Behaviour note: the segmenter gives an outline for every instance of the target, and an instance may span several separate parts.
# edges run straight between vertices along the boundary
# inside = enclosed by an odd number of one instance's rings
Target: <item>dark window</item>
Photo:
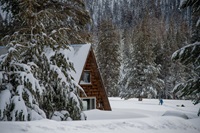
[[[84,84],[91,84],[91,76],[90,71],[84,71],[81,78],[81,82],[79,83]]]

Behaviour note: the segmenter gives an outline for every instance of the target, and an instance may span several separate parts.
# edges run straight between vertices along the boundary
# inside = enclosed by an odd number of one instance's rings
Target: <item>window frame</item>
[[[96,109],[96,97],[84,97],[86,98],[81,98],[83,102],[83,111],[89,110]],[[86,108],[84,105],[84,102],[85,100],[87,104]]]
[[[89,70],[84,70],[82,73],[80,81],[81,86],[82,85],[91,85],[92,84],[91,79],[91,71]],[[91,82],[87,82],[83,80],[83,75],[84,77],[85,73],[89,73],[89,81]]]

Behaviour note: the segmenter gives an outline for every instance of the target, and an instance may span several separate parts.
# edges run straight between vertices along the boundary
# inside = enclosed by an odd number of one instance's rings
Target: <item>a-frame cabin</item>
[[[80,44],[76,45],[70,45],[70,50],[68,54],[69,61],[73,63],[76,71],[77,72],[71,71],[71,74],[75,81],[77,83],[84,89],[86,96],[81,91],[79,92],[80,96],[83,100],[84,110],[96,109],[105,110],[111,110],[110,104],[104,87],[98,67],[94,53],[92,49],[91,44]],[[7,49],[3,46],[4,47],[0,47],[0,55],[7,53]]]
[[[71,51],[69,56],[70,61],[72,61],[74,65],[74,67],[76,71],[71,73],[74,78],[74,79],[84,90],[87,96],[86,96],[81,92],[79,93],[81,98],[83,99],[83,102],[84,110],[94,109],[107,110],[111,110],[110,104],[105,90],[104,86],[96,60],[94,53],[92,49],[91,44],[79,44],[77,45],[71,45]]]

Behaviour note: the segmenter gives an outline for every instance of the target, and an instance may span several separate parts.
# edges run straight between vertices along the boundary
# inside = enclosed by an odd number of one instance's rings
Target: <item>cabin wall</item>
[[[80,84],[81,86],[84,90],[88,98],[89,97],[96,97],[96,108],[102,110],[111,110],[111,109],[105,89],[102,82],[98,68],[96,62],[93,51],[91,50],[89,53],[85,66],[84,70],[89,70],[91,75],[91,84]],[[81,92],[80,97],[84,97],[84,96]]]

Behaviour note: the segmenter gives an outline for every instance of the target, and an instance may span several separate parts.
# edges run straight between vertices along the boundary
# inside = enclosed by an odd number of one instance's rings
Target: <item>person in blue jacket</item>
[[[160,99],[159,105],[163,105],[163,99]]]

